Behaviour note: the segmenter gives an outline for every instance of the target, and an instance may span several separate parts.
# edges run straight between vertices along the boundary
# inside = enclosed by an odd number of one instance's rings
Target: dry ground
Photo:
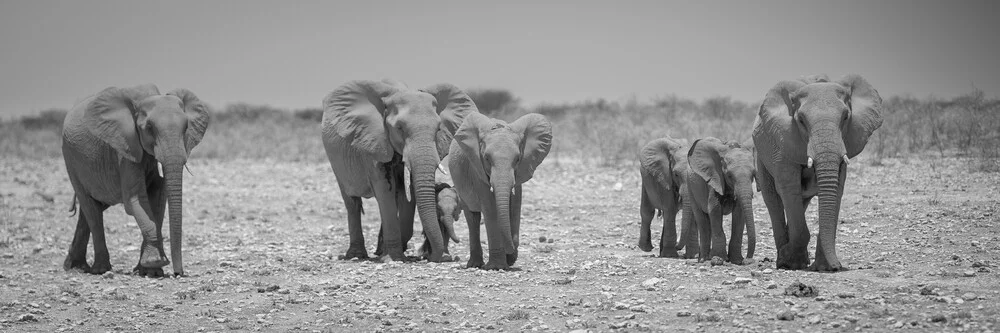
[[[468,249],[465,243],[450,248],[464,260],[460,263],[381,263],[335,260],[347,247],[346,214],[328,163],[193,160],[185,180],[185,267],[191,276],[178,279],[146,279],[127,274],[137,261],[140,236],[134,222],[118,205],[104,213],[114,274],[95,276],[61,270],[76,219],[67,216],[72,194],[61,159],[31,161],[3,158],[0,171],[0,331],[381,331],[567,331],[571,330],[686,331],[885,331],[897,329],[927,331],[996,331],[1000,306],[998,196],[999,174],[970,173],[962,160],[933,158],[885,161],[883,167],[852,163],[842,209],[838,251],[850,271],[834,274],[773,270],[774,246],[764,205],[758,196],[754,209],[759,233],[757,265],[712,267],[692,260],[654,258],[638,249],[638,170],[589,167],[570,161],[547,160],[525,187],[523,242],[516,271],[498,272],[463,269]],[[378,225],[375,200],[366,200],[363,222],[370,252]],[[818,297],[784,296],[785,289],[797,281],[818,289]],[[460,238],[468,240],[465,222],[457,224]],[[420,236],[411,241],[411,248],[423,241]],[[815,219],[815,203],[808,214]]]

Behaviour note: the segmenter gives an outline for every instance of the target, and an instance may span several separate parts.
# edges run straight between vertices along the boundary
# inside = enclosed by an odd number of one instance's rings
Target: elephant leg
[[[487,243],[489,251],[487,262],[482,269],[493,270],[505,270],[509,268],[506,259],[506,250],[504,246],[505,240],[503,235],[503,231],[499,226],[497,210],[495,204],[485,204],[483,214],[485,218],[485,222],[487,238]]]
[[[639,241],[638,245],[641,250],[645,252],[650,252],[653,248],[651,241],[651,222],[655,215],[655,210],[645,188],[647,182],[643,179],[640,202],[640,224]]]
[[[166,198],[164,178],[158,178],[147,184],[147,195],[149,199],[149,203],[152,216],[150,216],[156,229],[155,231],[158,239],[162,240],[162,225],[165,213],[167,203]],[[133,269],[133,273],[140,276],[153,277],[163,277],[164,275],[162,267],[144,267],[138,263]],[[140,259],[144,256],[146,250],[149,244],[145,244],[145,239],[144,244],[140,248]]]
[[[783,202],[776,189],[771,175],[758,164],[759,172],[757,180],[759,188],[771,221],[773,234],[775,241],[775,246],[778,252],[778,257],[782,256],[782,250],[788,242],[788,232],[786,222]]]
[[[401,191],[397,193],[396,200],[398,204],[398,219],[400,224],[401,240],[404,249],[408,248],[408,243],[411,239],[413,235],[415,210],[416,210],[416,202],[414,198],[412,201],[406,201],[405,192]],[[445,236],[445,241],[447,242],[447,236]],[[445,246],[445,250],[447,250],[447,246]]]
[[[741,205],[735,205],[731,214],[732,221],[731,226],[731,231],[728,251],[729,253],[728,261],[734,264],[743,264],[742,247],[742,241],[745,231],[745,222],[743,218],[743,210]]]
[[[376,193],[381,219],[381,233],[383,241],[381,250],[384,254],[381,260],[391,260],[402,261],[406,259],[402,245],[400,226],[398,218],[398,207],[394,196],[387,195],[380,198]]]
[[[662,219],[663,224],[661,234],[659,257],[675,258],[679,257],[677,250],[676,215],[678,211],[678,203],[671,200],[666,209],[662,211]]]
[[[106,243],[103,222],[103,213],[108,206],[85,195],[79,197],[79,204],[80,212],[86,220],[90,230],[94,248],[94,263],[88,272],[92,274],[102,274],[113,269],[110,261],[110,257]]]
[[[699,262],[701,261],[710,260],[711,243],[711,227],[709,217],[704,211],[697,210],[692,213],[698,230],[700,249],[699,258]]]
[[[470,255],[466,267],[469,268],[480,268],[484,266],[482,249],[480,237],[481,213],[465,210],[463,211],[469,230],[469,243]]]
[[[710,224],[711,240],[711,251],[709,259],[713,259],[715,256],[724,260],[729,257],[728,256],[726,245],[726,238],[723,227],[723,216],[721,204],[717,202],[719,200],[713,196],[710,200],[709,206],[708,219]]]
[[[683,257],[686,259],[693,259],[697,257],[699,252],[699,230],[696,223],[693,210],[689,200],[685,198],[682,201],[682,245],[687,248]],[[680,249],[681,245],[678,245],[678,250]]]
[[[354,258],[363,259],[368,259],[369,257],[365,246],[365,242],[361,224],[362,204],[362,197],[351,196],[344,192],[342,185],[341,187],[341,194],[346,207],[348,218],[348,223],[350,242],[349,247],[344,255],[338,258],[342,260],[349,260]]]
[[[510,201],[510,211],[511,231],[512,235],[511,235],[515,248],[513,254],[506,254],[507,264],[512,266],[516,261],[518,256],[519,240],[519,228],[521,219],[522,195],[522,186],[517,184],[514,188],[514,195],[511,196]]]
[[[788,269],[797,270],[806,268],[809,264],[808,247],[810,236],[805,218],[805,210],[802,202],[801,195],[788,191],[782,193],[782,201],[784,204],[784,213],[788,220],[787,224],[788,232],[788,242],[783,246],[778,249],[778,257],[776,261],[776,267],[782,269]]]
[[[83,272],[89,272],[91,268],[86,261],[86,254],[90,236],[90,229],[85,215],[80,208],[77,212],[78,220],[72,242],[68,253],[64,263],[64,270],[68,271],[70,270],[77,269]]]

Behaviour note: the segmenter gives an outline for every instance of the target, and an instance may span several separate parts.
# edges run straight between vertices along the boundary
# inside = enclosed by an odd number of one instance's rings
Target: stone
[[[653,277],[646,280],[641,283],[642,286],[647,288],[651,288],[655,287],[658,283],[662,281],[661,279]]]
[[[790,310],[784,310],[777,313],[777,319],[780,320],[785,321],[789,321],[794,320],[795,316],[794,312]]]

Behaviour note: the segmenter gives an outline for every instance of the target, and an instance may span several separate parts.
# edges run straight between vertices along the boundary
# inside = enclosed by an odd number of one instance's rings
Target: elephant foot
[[[435,256],[436,255],[428,255],[426,259],[430,262],[450,262],[454,261],[454,260],[451,255],[447,253],[443,253],[443,254]]]
[[[140,264],[133,268],[133,274],[138,276],[145,277],[150,277],[161,278],[165,276],[162,268],[156,268],[144,267]]]
[[[338,260],[350,260],[355,258],[363,260],[369,259],[368,253],[363,247],[351,247],[347,250],[345,254],[338,256]]]
[[[804,250],[794,251],[787,249],[779,249],[778,253],[778,257],[776,260],[776,269],[797,270],[801,270],[807,268],[809,265],[808,253]]]
[[[481,268],[485,265],[481,257],[478,258],[470,257],[471,258],[467,261],[466,268]]]
[[[99,260],[95,259],[95,262],[87,272],[91,274],[100,275],[112,270],[112,266],[108,260]]]
[[[653,247],[650,240],[648,239],[640,239],[638,246],[643,252],[649,252],[653,250]]]
[[[492,256],[489,261],[482,268],[486,270],[507,270],[510,268],[506,261],[507,260],[495,260]]]
[[[839,263],[832,265],[825,260],[818,259],[813,262],[813,264],[808,266],[805,270],[820,272],[836,272],[845,271],[848,269]]]
[[[73,259],[68,256],[64,262],[64,270],[67,271],[76,270],[85,273],[89,273],[91,269],[90,265],[86,261],[86,259]]]
[[[685,252],[685,254],[683,256],[684,259],[696,259],[700,256],[699,255],[697,252],[689,251],[687,252]]]
[[[744,258],[739,262],[737,262],[733,261],[734,264],[743,265],[751,265],[756,263],[756,260],[752,258]]]
[[[160,251],[150,251],[146,250],[148,251],[144,251],[140,258],[139,265],[149,268],[159,268],[167,265],[171,262],[164,256],[156,253]],[[95,267],[98,265],[95,261]]]
[[[512,254],[506,254],[506,263],[510,266],[514,265],[518,257],[518,252],[516,251]]]
[[[724,261],[721,257],[717,256],[713,256],[710,261],[712,267],[713,266],[719,266],[724,265]]]
[[[730,255],[729,258],[728,262],[738,265],[745,265],[744,263],[745,259],[742,256],[738,255]]]
[[[666,248],[661,248],[661,249],[658,256],[664,258],[679,258],[679,255],[677,251],[672,247],[664,247]]]

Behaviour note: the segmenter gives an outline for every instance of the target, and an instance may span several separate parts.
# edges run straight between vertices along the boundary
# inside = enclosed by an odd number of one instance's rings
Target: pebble
[[[766,289],[777,289],[778,287],[778,285],[774,282],[770,282],[766,287]]]
[[[747,284],[753,281],[753,279],[749,278],[742,277],[740,278],[736,278],[734,281],[735,284]]]
[[[784,310],[777,313],[777,318],[778,320],[789,321],[794,320],[795,314],[793,311],[789,310]]]
[[[936,314],[931,317],[931,322],[945,322],[947,321],[947,317],[945,315],[941,314]]]
[[[818,324],[822,321],[821,317],[818,315],[813,315],[815,316],[811,316],[808,320],[809,324],[814,324],[812,325]]]
[[[966,277],[974,277],[976,274],[976,272],[972,270],[967,270],[963,272],[963,276]]]
[[[103,274],[102,273],[102,278],[107,279],[112,279],[114,278],[114,274],[112,271],[108,271]]]
[[[655,278],[650,278],[642,282],[642,286],[648,288],[652,289],[651,288],[655,287],[655,285],[662,281],[661,279],[657,278],[653,277]]]
[[[30,314],[24,314],[18,317],[18,321],[21,322],[37,322],[38,320],[34,315],[29,313]]]
[[[683,310],[676,313],[677,317],[687,317],[692,316],[692,313],[689,311],[685,311]]]
[[[962,295],[962,299],[963,299],[966,301],[971,301],[976,300],[978,296],[974,293],[969,292]]]

